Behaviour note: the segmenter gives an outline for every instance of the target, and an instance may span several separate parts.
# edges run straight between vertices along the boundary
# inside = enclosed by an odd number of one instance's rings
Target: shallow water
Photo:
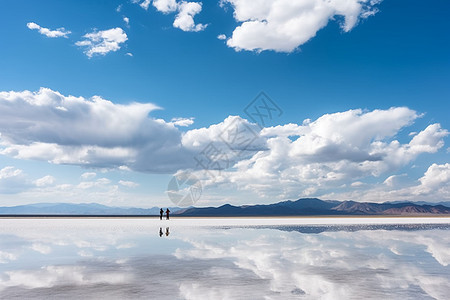
[[[417,299],[447,299],[450,288],[450,224],[344,224],[305,225],[238,225],[221,225],[217,222],[207,227],[207,218],[200,227],[193,221],[166,221],[137,219],[1,219],[0,224],[0,298],[59,298],[114,299],[133,298],[168,299]]]

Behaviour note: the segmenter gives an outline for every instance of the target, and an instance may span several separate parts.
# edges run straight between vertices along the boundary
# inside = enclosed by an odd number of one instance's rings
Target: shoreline
[[[439,225],[450,226],[450,215],[445,217],[439,216],[428,217],[420,216],[415,217],[407,216],[398,217],[394,216],[374,216],[326,217],[322,216],[294,217],[174,217],[169,220],[145,217],[49,217],[0,217],[0,227],[7,226],[16,226],[20,224],[27,226],[40,227],[77,226],[109,226],[127,226],[173,227],[177,228],[192,227],[245,227],[268,226],[331,226],[335,225],[339,226],[346,225]]]
[[[284,216],[279,216],[275,215],[269,216],[262,215],[248,216],[175,216],[170,216],[170,220],[181,219],[312,219],[323,218],[330,219],[337,218],[335,219],[358,218],[402,218],[448,218],[450,222],[450,214],[445,214],[441,215],[437,214],[418,214],[416,215],[306,215]],[[145,215],[0,215],[0,219],[155,219],[159,220],[159,216]],[[163,221],[165,221],[165,217],[163,217]]]

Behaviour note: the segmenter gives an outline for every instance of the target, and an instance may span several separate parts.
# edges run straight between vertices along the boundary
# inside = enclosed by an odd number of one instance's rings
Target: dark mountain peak
[[[333,208],[333,209],[337,211],[341,211],[349,213],[362,214],[380,214],[383,210],[383,206],[379,204],[375,203],[358,202],[352,201],[344,201],[344,202]]]

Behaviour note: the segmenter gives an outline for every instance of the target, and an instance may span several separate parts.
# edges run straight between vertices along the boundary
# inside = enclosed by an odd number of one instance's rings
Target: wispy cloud
[[[131,181],[128,181],[120,180],[118,183],[123,186],[130,188],[134,188],[139,186],[139,184]]]
[[[28,24],[27,22],[27,27],[32,30],[36,30],[41,34],[46,36],[50,38],[55,38],[62,37],[67,38],[70,33],[71,35],[71,31],[66,30],[62,27],[55,30],[51,30],[47,28],[41,26],[33,22],[29,22]]]

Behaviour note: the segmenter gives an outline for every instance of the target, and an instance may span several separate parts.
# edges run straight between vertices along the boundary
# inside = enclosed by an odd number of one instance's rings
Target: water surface
[[[78,298],[95,299],[99,298],[205,299],[447,299],[450,288],[450,224],[369,224],[277,225],[220,225],[220,220],[212,226],[198,225],[192,221],[165,221],[142,219],[0,219],[0,298]]]

